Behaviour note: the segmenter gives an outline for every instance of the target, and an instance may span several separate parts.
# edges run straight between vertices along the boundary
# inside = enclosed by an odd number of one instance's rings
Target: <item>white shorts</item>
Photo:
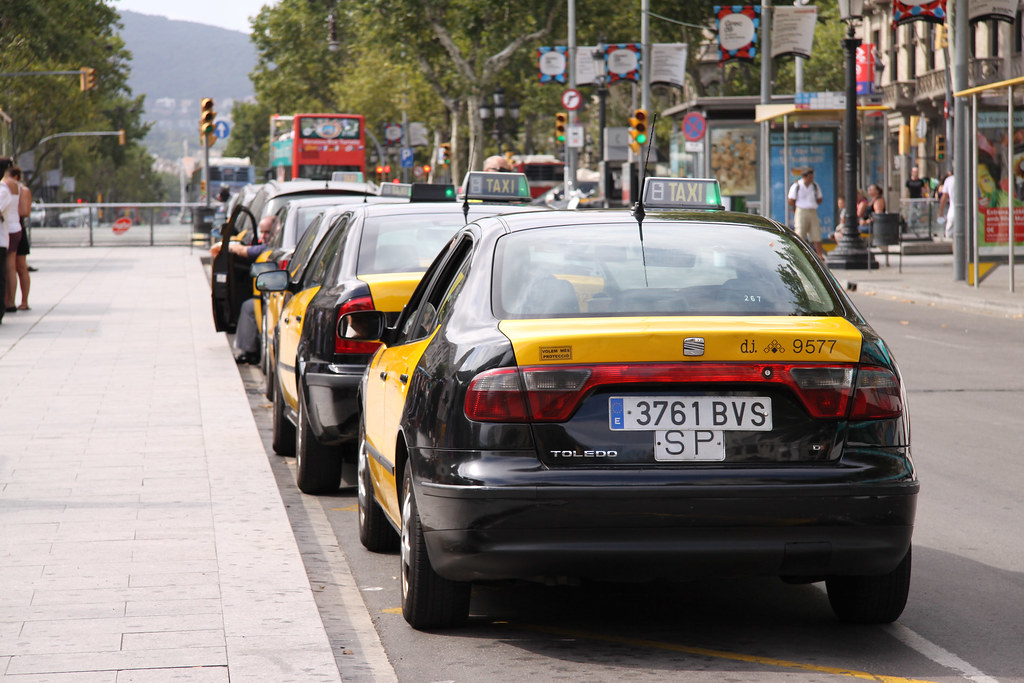
[[[820,243],[822,239],[821,235],[819,218],[816,209],[804,209],[798,208],[795,210],[794,223],[794,231],[808,242],[812,243]]]

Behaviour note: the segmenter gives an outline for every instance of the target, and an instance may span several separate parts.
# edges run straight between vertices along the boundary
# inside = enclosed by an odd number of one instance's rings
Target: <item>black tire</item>
[[[269,399],[273,397],[275,374],[270,352],[272,341],[268,327],[268,323],[265,309],[262,318],[262,335],[261,364],[264,374],[264,396]]]
[[[285,414],[285,401],[279,384],[275,381],[273,385],[272,420],[272,447],[275,453],[284,456],[294,455],[295,443],[295,428],[288,420]]]
[[[298,386],[298,414],[295,445],[296,465],[296,483],[301,492],[309,494],[324,494],[336,492],[340,485],[342,462],[340,449],[328,447],[318,442],[312,433],[309,423],[305,403],[303,399],[301,386]]]
[[[909,547],[906,555],[894,570],[886,574],[875,576],[834,576],[826,579],[827,594],[834,613],[841,621],[853,623],[870,624],[891,623],[901,615],[905,607],[909,592],[911,572],[911,551]]]
[[[373,552],[387,552],[397,549],[399,538],[373,494],[373,486],[370,474],[368,456],[366,450],[363,425],[361,420],[357,459],[357,486],[359,539],[364,547]]]
[[[417,630],[442,628],[458,625],[468,619],[471,590],[471,584],[467,582],[456,582],[441,577],[434,570],[429,559],[415,501],[411,478],[411,466],[407,465],[403,479],[402,500],[402,525],[400,550],[401,562],[401,583],[403,616],[410,625]]]

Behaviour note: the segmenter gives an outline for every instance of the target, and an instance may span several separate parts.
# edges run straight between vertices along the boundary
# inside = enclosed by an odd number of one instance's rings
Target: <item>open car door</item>
[[[250,240],[254,232],[255,218],[248,208],[239,205],[235,207],[222,229],[221,248],[211,265],[211,288],[212,312],[216,331],[235,332],[242,301],[252,296],[250,264],[247,260],[231,254],[228,246],[234,236],[249,234]]]

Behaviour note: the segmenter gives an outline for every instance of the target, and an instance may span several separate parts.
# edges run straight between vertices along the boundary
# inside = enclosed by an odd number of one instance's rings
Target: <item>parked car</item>
[[[59,223],[61,227],[83,227],[90,224],[91,209],[87,207],[80,207],[59,214]]]

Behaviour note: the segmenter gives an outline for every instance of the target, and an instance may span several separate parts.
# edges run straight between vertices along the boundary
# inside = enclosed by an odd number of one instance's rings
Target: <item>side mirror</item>
[[[283,291],[288,287],[289,276],[288,272],[283,270],[273,270],[259,274],[256,278],[255,287],[261,292],[276,292]]]
[[[386,317],[383,312],[375,310],[368,311],[357,311],[344,314],[338,320],[337,333],[339,338],[357,341],[375,341],[383,338],[386,328]]]

